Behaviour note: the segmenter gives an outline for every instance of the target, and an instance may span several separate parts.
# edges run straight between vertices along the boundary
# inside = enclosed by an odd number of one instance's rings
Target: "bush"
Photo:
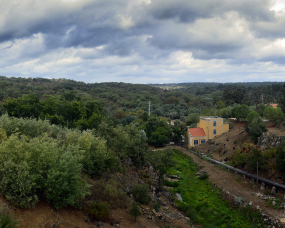
[[[86,197],[86,201],[107,202],[110,207],[115,209],[118,208],[126,208],[130,206],[130,199],[124,191],[122,190],[122,186],[117,180],[110,178],[107,181],[105,177],[101,177],[103,178],[95,182],[90,182],[91,186],[90,190],[91,194]]]
[[[156,202],[153,206],[153,209],[157,212],[158,212],[161,206],[162,205],[160,201],[158,199],[157,204]]]
[[[267,161],[263,155],[261,150],[257,149],[254,148],[250,153],[248,160],[249,160],[248,165],[248,169],[249,167],[250,171],[256,171],[257,169],[257,161],[258,163],[258,168],[259,170],[263,170],[267,168]]]
[[[186,216],[190,218],[192,223],[194,223],[198,224],[199,222],[198,214],[196,210],[191,206],[190,205],[187,207]]]
[[[236,151],[233,157],[232,161],[233,165],[238,167],[242,167],[247,163],[248,155],[245,153],[241,153],[237,151]]]
[[[16,228],[18,226],[18,222],[14,220],[13,216],[12,215],[8,213],[6,208],[2,208],[0,212],[0,228]]]
[[[148,194],[147,189],[148,189],[147,185],[143,185],[137,184],[132,187],[131,192],[133,195],[134,199],[138,202],[143,204],[147,204],[150,203],[151,199],[151,198]]]
[[[0,178],[1,194],[6,196],[7,199],[17,206],[26,207],[35,206],[42,194],[57,208],[68,205],[74,206],[79,204],[80,200],[88,193],[88,186],[81,178],[82,165],[80,163],[81,154],[78,146],[59,147],[59,141],[45,135],[30,139],[24,135],[14,134],[0,144]]]
[[[204,174],[198,177],[199,180],[204,180],[208,178],[210,176],[208,174]]]
[[[109,211],[107,204],[103,202],[89,202],[87,209],[87,212],[89,216],[93,219],[100,219],[104,220],[108,218],[110,214]]]
[[[283,175],[285,175],[285,142],[281,142],[279,146],[277,147],[276,152],[276,166],[278,171]]]
[[[263,153],[264,157],[267,161],[269,159],[275,158],[276,154],[276,153],[275,149],[271,149],[269,150],[265,150]]]
[[[179,181],[176,181],[172,182],[167,180],[166,182],[165,180],[165,185],[169,187],[178,187],[179,185]]]
[[[138,205],[134,200],[132,203],[131,210],[130,208],[129,213],[135,220],[136,222],[136,220],[140,215],[141,217],[141,212]]]
[[[251,139],[253,140],[256,145],[257,141],[257,140],[262,134],[264,132],[267,130],[266,127],[265,123],[262,121],[261,117],[254,117],[250,123],[249,124],[247,130]]]

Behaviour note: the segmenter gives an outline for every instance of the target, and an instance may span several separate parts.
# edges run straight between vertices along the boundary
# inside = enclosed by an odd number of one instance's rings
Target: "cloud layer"
[[[0,75],[9,76],[59,78],[68,78],[88,82],[119,81],[137,83],[157,83],[207,81],[227,82],[236,81],[285,81],[285,0],[206,0],[202,1],[194,0],[83,0],[51,0],[47,1],[33,0],[2,0],[0,11]]]

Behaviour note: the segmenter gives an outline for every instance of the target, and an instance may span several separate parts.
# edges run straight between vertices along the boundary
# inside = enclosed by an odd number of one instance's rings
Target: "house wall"
[[[201,143],[201,140],[205,139],[203,140],[207,141],[207,136],[192,137],[190,134],[189,130],[187,130],[187,134],[185,136],[185,147],[189,148],[194,147],[195,147],[194,142],[194,140],[198,140],[198,145],[202,144]],[[188,141],[188,143],[186,142]],[[188,137],[188,140],[187,139]]]
[[[200,123],[198,124],[200,128],[203,128],[205,132],[208,137],[208,139],[212,139],[216,136],[229,131],[229,124],[224,124],[223,122],[223,118],[211,118],[207,119],[200,119]],[[216,126],[214,126],[214,121],[216,121]],[[214,135],[214,130],[216,130],[216,135]]]

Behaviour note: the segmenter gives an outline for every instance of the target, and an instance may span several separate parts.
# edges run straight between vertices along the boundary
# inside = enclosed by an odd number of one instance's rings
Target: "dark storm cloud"
[[[127,66],[130,71],[126,70],[121,71],[119,75],[136,75],[140,77],[144,74],[153,75],[157,68],[162,68],[158,72],[171,72],[177,70],[187,74],[188,66],[183,58],[178,56],[191,55],[199,67],[210,60],[225,60],[227,65],[254,64],[260,62],[272,62],[280,65],[284,64],[285,50],[281,44],[269,53],[267,52],[269,44],[285,37],[285,14],[278,15],[271,8],[272,0],[175,0],[51,0],[47,1],[33,0],[18,1],[14,0],[3,0],[0,10],[0,47],[4,51],[0,56],[2,61],[1,66],[17,64],[22,67],[21,62],[26,62],[23,66],[28,67],[31,63],[41,75],[46,75],[52,61],[54,68],[58,67],[60,72],[65,72],[64,67],[73,64],[77,66],[76,75],[84,68],[88,73],[99,69],[103,72],[116,72],[121,65]],[[99,65],[107,64],[104,68]],[[214,61],[210,64],[218,64]]]

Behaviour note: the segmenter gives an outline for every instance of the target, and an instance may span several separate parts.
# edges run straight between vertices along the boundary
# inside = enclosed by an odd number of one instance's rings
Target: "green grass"
[[[232,228],[249,227],[266,227],[264,226],[257,211],[252,211],[249,207],[245,208],[240,208],[234,209],[229,202],[222,200],[222,190],[212,187],[208,179],[201,180],[194,175],[198,170],[197,166],[190,157],[175,149],[174,158],[176,165],[169,170],[170,174],[180,176],[179,185],[172,190],[179,193],[180,193],[183,199],[183,202],[177,201],[176,203],[181,210],[185,212],[192,222],[202,225],[203,228],[208,227]],[[257,226],[259,222],[261,225]]]

